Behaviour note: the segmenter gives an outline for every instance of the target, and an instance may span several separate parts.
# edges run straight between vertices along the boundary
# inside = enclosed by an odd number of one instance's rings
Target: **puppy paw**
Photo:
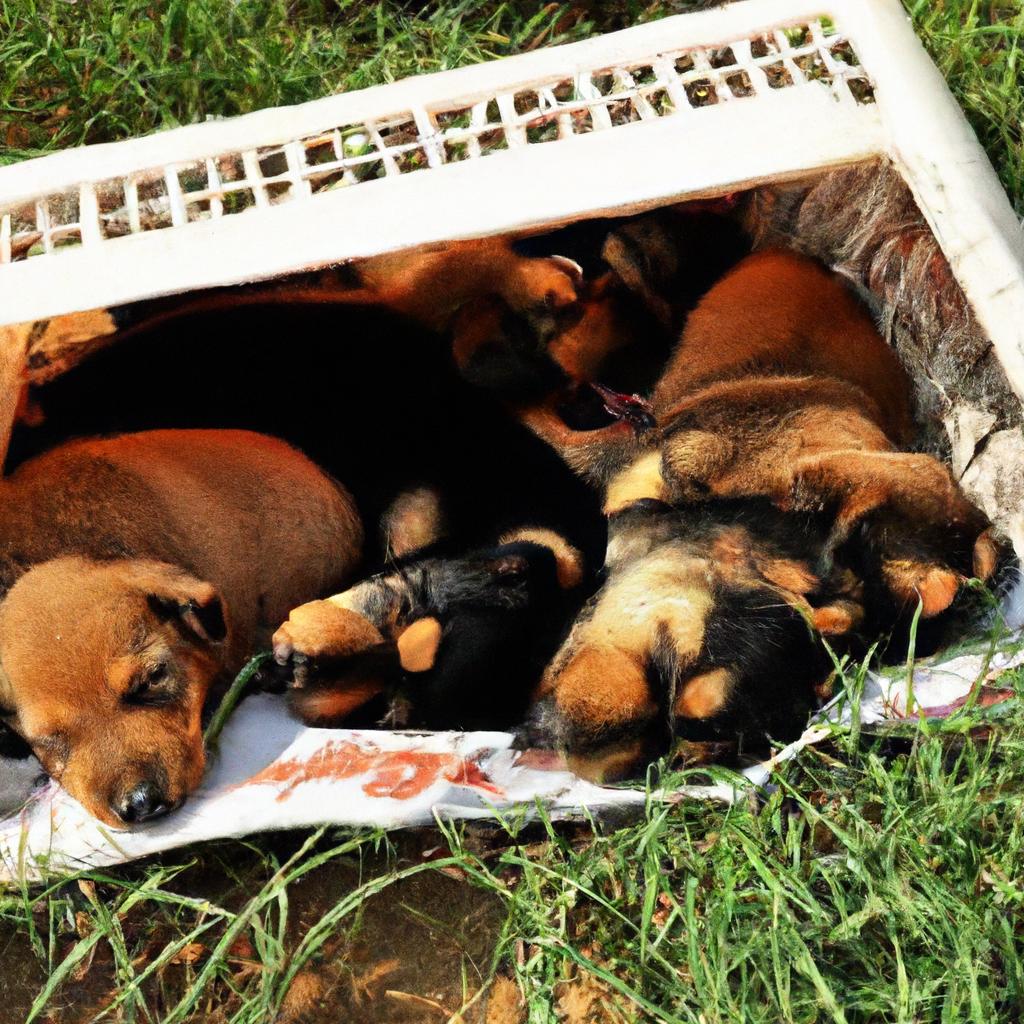
[[[536,713],[537,722],[554,744],[565,756],[569,767],[576,774],[593,782],[607,782],[626,777],[638,770],[647,758],[646,732],[658,709],[641,662],[626,652],[610,646],[583,645],[561,665],[551,668],[541,686],[541,700]]]
[[[935,617],[947,609],[953,602],[964,579],[946,565],[902,559],[884,560],[881,567],[883,580],[898,603],[907,606],[913,606],[920,600],[922,608],[921,614],[924,619]]]
[[[319,600],[302,605],[290,612],[289,619],[275,633],[272,640],[274,658],[277,665],[291,672],[291,685],[298,687],[306,685],[316,668],[326,662],[344,659],[382,643],[384,638],[377,628],[363,616],[325,600]]]

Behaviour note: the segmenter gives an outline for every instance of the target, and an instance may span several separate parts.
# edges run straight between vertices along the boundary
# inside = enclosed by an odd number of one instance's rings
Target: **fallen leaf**
[[[171,958],[170,963],[177,964],[191,965],[198,961],[207,951],[205,946],[201,943],[193,942],[195,943],[188,943]]]

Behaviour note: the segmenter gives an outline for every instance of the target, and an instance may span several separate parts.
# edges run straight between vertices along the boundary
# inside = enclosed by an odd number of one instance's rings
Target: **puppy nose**
[[[152,781],[142,781],[113,804],[113,810],[125,823],[134,824],[157,818],[169,812],[173,808],[158,787]]]

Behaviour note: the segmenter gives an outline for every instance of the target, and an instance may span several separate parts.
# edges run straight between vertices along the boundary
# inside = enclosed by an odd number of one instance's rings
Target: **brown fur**
[[[148,433],[70,443],[24,465],[0,486],[0,657],[5,677],[1,699],[11,725],[27,739],[48,771],[99,818],[118,825],[115,807],[141,780],[158,783],[167,806],[178,804],[197,784],[204,768],[199,712],[215,678],[235,672],[293,606],[340,583],[359,556],[363,532],[350,497],[296,451],[275,439],[242,431],[154,431]]]

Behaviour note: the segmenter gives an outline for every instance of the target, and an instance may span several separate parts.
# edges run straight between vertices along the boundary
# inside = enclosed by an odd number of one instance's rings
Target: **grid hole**
[[[428,167],[428,161],[425,151],[420,148],[405,151],[395,157],[399,172],[403,174],[424,169]]]
[[[608,112],[612,125],[616,126],[639,121],[641,117],[630,99],[624,99],[615,101],[608,105]]]
[[[782,30],[783,34],[790,46],[794,47],[798,47],[809,44],[813,41],[813,36],[808,25],[798,25],[789,27]]]
[[[223,211],[225,215],[233,215],[242,212],[255,206],[255,198],[252,188],[242,188],[229,191],[222,197]]]
[[[495,129],[482,133],[479,137],[479,141],[482,154],[487,155],[491,153],[509,149],[508,141],[504,132],[502,129]]]
[[[131,233],[130,225],[122,182],[117,180],[100,183],[95,187],[99,216],[101,235],[106,238],[122,237]],[[140,220],[143,213],[140,208]]]
[[[445,158],[446,162],[451,163],[460,162],[470,158],[469,143],[464,140],[462,141],[445,141],[444,146]]]
[[[737,63],[735,56],[731,47],[724,47],[716,49],[710,50],[708,54],[711,66],[715,68],[721,68],[733,66]]]
[[[337,189],[354,183],[355,179],[350,170],[347,178],[344,169],[336,168],[336,169],[311,175],[310,184],[314,194]]]
[[[227,183],[245,180],[245,170],[241,154],[233,153],[218,157],[215,162],[219,179]]]
[[[207,176],[205,163],[197,162],[178,169],[177,174],[179,183],[183,193],[203,191],[207,188]]]
[[[847,79],[847,85],[858,104],[871,104],[875,102],[875,96],[873,87],[869,80],[865,78],[858,77]]]
[[[353,126],[342,130],[342,152],[345,159],[363,156],[376,151],[370,135],[365,126]]]
[[[658,116],[664,116],[675,112],[676,108],[671,96],[666,89],[659,89],[648,96],[648,101]]]
[[[33,251],[34,247],[41,244],[42,233],[37,230],[34,204],[11,211],[11,228],[12,232],[11,249],[12,261],[24,260],[30,255],[37,255]]]
[[[586,134],[592,132],[594,129],[593,117],[590,111],[586,109],[581,109],[572,112],[571,116],[572,124],[572,130],[574,134]]]
[[[412,120],[411,115],[406,114],[401,118],[378,127],[378,132],[386,147],[394,147],[412,144],[419,141],[419,135],[416,123]]]
[[[337,155],[332,141],[329,140],[325,141],[319,141],[305,147],[305,162],[308,167],[313,167],[327,163],[331,163],[337,160]]]
[[[655,84],[658,80],[657,74],[652,66],[648,65],[644,65],[630,69],[630,73],[634,81],[638,85],[650,85]]]
[[[774,39],[766,35],[762,35],[751,40],[751,55],[757,59],[763,58],[778,53],[779,49]]]
[[[575,80],[569,79],[560,82],[553,86],[551,91],[556,101],[560,104],[568,104],[576,102],[581,98],[578,94]]]
[[[442,130],[451,129],[465,129],[471,127],[472,108],[469,107],[461,109],[441,112],[435,115],[434,120],[437,127]]]
[[[694,70],[695,65],[693,56],[688,53],[682,53],[674,62],[674,70],[679,74],[684,74]]]
[[[268,178],[280,176],[287,173],[288,169],[287,158],[283,147],[275,146],[273,147],[265,147],[257,149],[257,159],[261,175]]]
[[[777,89],[788,87],[793,85],[793,79],[783,62],[780,61],[766,66],[763,69],[768,81],[770,88]]]
[[[277,182],[268,182],[265,186],[265,191],[267,196],[271,203],[286,201],[291,198],[292,188],[292,183],[287,181],[279,181]]]
[[[516,114],[521,116],[532,115],[539,113],[539,98],[537,92],[532,90],[528,90],[514,95],[514,107]]]
[[[559,128],[556,119],[545,119],[526,126],[527,141],[529,144],[553,141],[559,139]]]
[[[79,221],[80,216],[79,207],[79,192],[75,190],[48,198],[48,209],[51,225],[57,226],[64,225],[76,225]]]
[[[362,182],[370,180],[375,180],[386,176],[385,166],[383,160],[379,159],[365,162],[356,166],[351,169],[357,181]]]
[[[727,85],[734,96],[739,97],[747,97],[755,94],[755,90],[748,74],[744,70],[728,75],[725,79]]]
[[[189,223],[211,219],[210,201],[207,198],[186,203],[186,216]]]
[[[808,81],[831,81],[831,76],[822,57],[818,52],[797,57],[794,62]]]
[[[707,78],[702,78],[686,84],[685,88],[691,107],[701,107],[713,105],[719,101],[711,80]]]
[[[68,228],[58,233],[52,235],[52,242],[55,249],[75,248],[82,244],[81,231],[77,228]]]
[[[851,67],[859,66],[859,60],[850,42],[842,41],[831,45],[829,52],[834,59]]]
[[[142,218],[142,230],[150,230],[170,223],[170,205],[167,193],[166,183],[163,173],[153,173],[152,175],[138,181],[137,186],[137,192]],[[149,221],[147,225],[147,215]]]
[[[609,71],[605,71],[594,75],[592,78],[592,83],[594,87],[601,96],[606,96],[610,95],[616,91],[614,75]]]

